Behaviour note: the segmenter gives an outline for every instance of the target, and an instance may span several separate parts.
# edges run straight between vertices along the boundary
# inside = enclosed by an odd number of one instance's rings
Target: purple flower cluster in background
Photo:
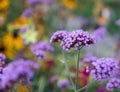
[[[0,62],[5,60],[6,58],[6,56],[4,54],[0,53]]]
[[[0,53],[0,73],[3,73],[3,65],[5,64],[4,59],[5,61],[6,57],[4,54]]]
[[[97,57],[90,55],[86,55],[83,59],[82,61],[86,63],[88,63],[95,62],[97,59]]]
[[[66,87],[70,85],[70,82],[67,80],[66,79],[59,81],[57,84],[58,88],[61,88]]]
[[[91,73],[91,74],[95,80],[102,81],[108,81],[107,86],[106,84],[106,89],[109,90],[114,90],[116,88],[120,87],[120,78],[119,80],[120,70],[118,61],[113,58],[96,58],[96,60],[92,62],[92,61],[88,59],[89,60],[85,60],[86,62],[84,63],[89,62],[91,63],[91,66],[86,66],[86,71]]]
[[[27,0],[27,2],[26,3],[30,5],[35,4],[39,4],[43,3],[50,4],[54,1],[52,0]]]
[[[107,31],[106,27],[100,27],[94,31],[94,34],[97,39],[103,39],[106,35],[106,31]]]
[[[39,64],[34,61],[30,60],[29,60],[20,59],[16,60],[10,63],[3,69],[3,73],[1,74],[0,75],[0,81],[1,79],[0,84],[0,90],[12,87],[13,84],[21,80],[26,80],[29,84],[30,79],[33,77],[34,73],[35,70],[39,68]]]
[[[110,79],[106,86],[107,91],[108,90],[112,90],[119,87],[120,85],[120,79],[115,78],[111,78],[113,79]]]
[[[62,31],[58,31],[54,33],[50,40],[50,42],[59,42],[60,40],[60,43],[63,49],[67,50],[65,51],[70,51],[71,48],[75,48],[75,50],[77,50],[82,46],[88,46],[88,45],[96,43],[96,41],[94,37],[95,36],[90,35],[89,33],[82,30],[77,30],[70,32]]]
[[[26,0],[26,3],[31,5],[32,4],[37,4],[42,3],[42,0]]]
[[[22,14],[23,17],[28,18],[33,14],[34,10],[31,8],[27,8],[29,9],[25,9]]]
[[[51,44],[53,42],[61,42],[68,34],[69,33],[65,30],[60,30],[62,31],[58,31],[53,34],[50,40]]]
[[[49,81],[51,82],[49,83],[55,83],[56,82],[58,78],[55,76],[51,76]]]
[[[91,70],[91,74],[92,74],[94,79],[97,80],[108,80],[110,78],[115,77],[118,70],[119,69],[118,64],[118,63],[115,59],[111,58],[99,58],[101,59],[97,59],[96,62],[92,62],[93,67],[95,67]]]
[[[116,22],[116,25],[119,26],[120,26],[120,20],[119,18]]]
[[[54,51],[54,48],[47,42],[40,42],[35,44],[34,44],[31,49],[33,54],[37,56],[39,58],[45,58],[46,54],[45,56],[45,51]]]

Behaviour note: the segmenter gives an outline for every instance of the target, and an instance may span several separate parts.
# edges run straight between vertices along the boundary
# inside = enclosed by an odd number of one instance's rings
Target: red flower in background
[[[78,83],[82,86],[84,86],[88,84],[89,78],[89,74],[90,73],[86,72],[86,68],[84,66],[83,69],[80,71],[79,69],[79,77],[78,78],[79,82]],[[71,68],[71,72],[72,72],[74,76],[73,77],[74,82],[76,79],[76,74],[75,76],[76,72],[76,69],[75,68]]]
[[[52,60],[46,60],[48,59],[44,60],[41,64],[41,68],[46,69],[47,69],[51,68],[55,66],[55,62]]]

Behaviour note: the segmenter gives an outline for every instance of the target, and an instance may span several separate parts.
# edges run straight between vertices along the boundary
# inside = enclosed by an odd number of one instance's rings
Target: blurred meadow
[[[120,92],[120,82],[118,88],[116,85],[115,89],[111,90],[110,91],[106,89],[106,83],[109,81],[98,81],[94,79],[90,72],[86,72],[86,66],[90,65],[91,66],[89,61],[89,57],[105,58],[109,57],[114,58],[120,63],[120,0],[0,0],[0,92],[74,92],[68,75],[70,75],[73,82],[75,83],[77,79],[76,78],[76,73],[78,70],[78,79],[77,84],[78,88],[81,88],[80,91],[74,91],[77,92]],[[80,52],[79,65],[79,71],[76,67],[77,57],[78,59],[77,50],[72,49],[70,52],[64,51],[64,55],[62,52],[62,47],[57,43],[50,43],[51,36],[56,32],[60,30],[65,31],[65,30],[69,33],[80,29],[86,31],[94,35],[97,40],[96,44],[86,47],[82,48]],[[68,66],[69,67],[65,68],[65,58]],[[40,52],[35,50],[40,47]]]

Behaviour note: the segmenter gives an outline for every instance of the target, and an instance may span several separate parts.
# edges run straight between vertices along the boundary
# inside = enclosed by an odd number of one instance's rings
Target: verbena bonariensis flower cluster
[[[12,87],[14,83],[19,82],[19,83],[23,83],[23,80],[27,83],[22,85],[29,85],[30,81],[30,80],[33,76],[34,75],[34,71],[39,68],[39,64],[34,61],[30,60],[19,59],[17,60],[16,60],[10,63],[5,67],[4,66],[3,71],[0,75],[0,81],[1,79],[0,84],[0,90],[8,89]]]
[[[86,55],[83,59],[83,62],[88,63],[95,62],[98,58],[94,56],[90,55]]]
[[[109,90],[114,90],[112,89],[116,88],[120,86],[120,79],[117,78],[119,70],[119,68],[118,61],[112,58],[100,58],[96,59],[96,61],[92,62],[91,61],[92,68],[88,70],[86,71],[90,71],[91,74],[95,80],[102,81],[109,81],[106,86],[106,89]],[[88,67],[86,68],[88,69]]]
[[[110,79],[106,86],[107,91],[108,90],[112,90],[116,88],[120,87],[120,79],[115,78],[111,78],[113,79]]]
[[[4,59],[5,61],[6,57],[4,54],[0,53],[0,73],[4,72],[3,71],[3,65],[5,64]]]
[[[65,87],[70,85],[70,82],[68,80],[64,79],[64,80],[59,81],[57,85],[59,88]]]
[[[31,49],[33,54],[37,56],[39,58],[45,58],[46,56],[45,51],[54,51],[54,48],[47,42],[41,42],[34,44]]]
[[[115,59],[109,58],[99,58],[101,59],[97,59],[96,62],[92,62],[93,67],[94,67],[91,71],[92,76],[93,74],[94,79],[99,80],[106,80],[112,77],[116,77],[114,76],[116,75],[118,68],[119,70],[118,63]]]
[[[60,42],[61,45],[63,49],[67,50],[65,51],[70,51],[71,48],[74,48],[76,50],[80,49],[81,46],[87,46],[91,44],[94,44],[96,42],[95,37],[87,32],[86,32],[82,30],[76,30],[71,32],[63,31],[65,30],[61,31],[58,31],[54,33],[50,40],[51,44],[53,42]]]

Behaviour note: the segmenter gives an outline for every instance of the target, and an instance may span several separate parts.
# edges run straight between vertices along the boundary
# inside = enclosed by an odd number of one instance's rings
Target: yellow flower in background
[[[8,58],[13,59],[16,54],[12,47],[8,46],[8,44],[2,40],[0,40],[0,53],[4,53]]]
[[[75,9],[77,5],[76,6],[76,1],[74,0],[62,0],[62,4],[68,8],[73,9]]]
[[[18,87],[18,91],[16,92],[29,92],[29,90],[27,89],[28,88],[23,85],[19,85]]]
[[[36,30],[26,30],[26,32],[21,34],[22,37],[25,43],[26,44],[35,43],[37,40],[37,35],[38,35]]]
[[[7,9],[9,7],[10,3],[10,1],[8,0],[0,0],[0,9]]]
[[[14,34],[8,33],[6,33],[3,38],[5,43],[7,43],[7,47],[8,46],[15,49],[16,50],[22,50],[24,46],[22,37],[16,32],[12,33]]]
[[[16,29],[23,27],[21,26],[26,26],[28,24],[29,20],[27,18],[20,16],[17,20],[12,23],[13,25],[12,26]]]

